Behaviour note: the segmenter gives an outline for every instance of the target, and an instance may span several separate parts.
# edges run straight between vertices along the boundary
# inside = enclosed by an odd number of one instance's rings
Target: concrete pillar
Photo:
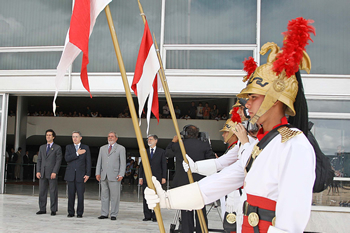
[[[0,94],[0,193],[3,194],[4,192],[5,175],[6,157],[6,142],[7,126],[8,106],[8,98],[9,100],[8,94]]]
[[[233,105],[236,103],[237,99],[236,97],[232,97],[234,98],[230,98],[229,100],[227,113],[227,117],[229,118],[232,116],[228,113],[231,111]]]
[[[26,147],[26,142],[27,122],[27,116],[28,110],[27,97],[22,96],[18,96],[17,99],[16,121],[15,130],[15,143],[14,148],[17,153],[18,148],[20,147],[22,148],[21,155],[21,160],[23,163],[23,155],[25,155]],[[21,173],[20,177],[22,180],[23,168],[21,165]]]

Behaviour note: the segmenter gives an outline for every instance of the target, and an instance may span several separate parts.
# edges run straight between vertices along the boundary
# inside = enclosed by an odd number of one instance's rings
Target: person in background
[[[216,118],[219,114],[219,110],[217,109],[217,105],[215,104],[214,103],[213,107],[210,112],[210,119],[216,119]]]
[[[207,101],[205,104],[205,107],[203,109],[203,118],[205,119],[209,119],[210,117],[210,112],[211,110]]]
[[[151,167],[152,175],[156,177],[158,181],[162,184],[166,184],[166,178],[167,166],[166,161],[165,152],[163,149],[156,146],[158,141],[158,136],[156,135],[149,135],[148,138],[148,144],[149,148],[147,151],[149,162]],[[143,209],[144,217],[143,221],[151,221],[157,222],[156,217],[154,211],[148,208],[145,197],[144,199],[143,197]],[[139,184],[142,185],[143,191],[147,186],[147,182],[145,178],[146,177],[143,169],[142,162],[141,162],[139,178]]]

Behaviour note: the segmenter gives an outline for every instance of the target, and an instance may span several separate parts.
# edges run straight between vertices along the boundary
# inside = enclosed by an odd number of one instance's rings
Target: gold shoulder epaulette
[[[281,142],[283,143],[296,136],[302,133],[303,132],[299,131],[293,130],[285,126],[283,127],[282,127],[277,130],[280,134],[282,138]]]

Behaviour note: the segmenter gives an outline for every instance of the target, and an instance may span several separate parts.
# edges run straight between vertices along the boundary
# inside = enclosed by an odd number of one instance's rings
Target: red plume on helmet
[[[244,77],[243,82],[245,82],[251,75],[255,71],[257,67],[257,63],[254,61],[253,57],[249,57],[249,59],[244,58],[246,59],[242,62],[244,65],[244,66],[243,70],[247,72],[247,75]]]
[[[314,26],[308,25],[314,22],[313,20],[307,20],[301,17],[289,21],[286,32],[282,33],[285,37],[284,43],[282,49],[282,53],[277,54],[276,60],[273,64],[273,72],[274,70],[278,76],[284,69],[288,78],[296,73],[299,69],[299,65],[303,57],[303,53],[306,49],[305,48],[309,40],[313,42],[310,36],[311,32],[316,35]]]
[[[234,107],[231,112],[232,116],[231,117],[231,121],[235,123],[241,123],[241,118],[240,116],[237,112],[239,108],[240,107]]]

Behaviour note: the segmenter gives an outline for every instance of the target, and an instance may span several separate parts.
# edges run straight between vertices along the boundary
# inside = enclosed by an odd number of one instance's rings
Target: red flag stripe
[[[90,30],[90,0],[75,0],[75,2],[71,20],[70,25],[69,37],[69,41],[80,49],[83,53],[82,65],[81,70],[81,80],[84,87],[90,94],[90,98],[91,96],[87,72],[87,66],[89,62],[88,53],[89,40]]]
[[[148,56],[150,49],[153,44],[153,42],[151,34],[148,25],[147,21],[146,20],[144,31],[137,60],[135,70],[133,82],[131,87],[137,97],[137,88],[136,86],[138,82],[139,82],[142,75],[143,71],[144,64]]]
[[[156,76],[153,83],[153,87],[154,93],[153,95],[152,106],[151,110],[154,115],[156,118],[159,124],[159,108],[158,91],[158,85],[157,74]]]

